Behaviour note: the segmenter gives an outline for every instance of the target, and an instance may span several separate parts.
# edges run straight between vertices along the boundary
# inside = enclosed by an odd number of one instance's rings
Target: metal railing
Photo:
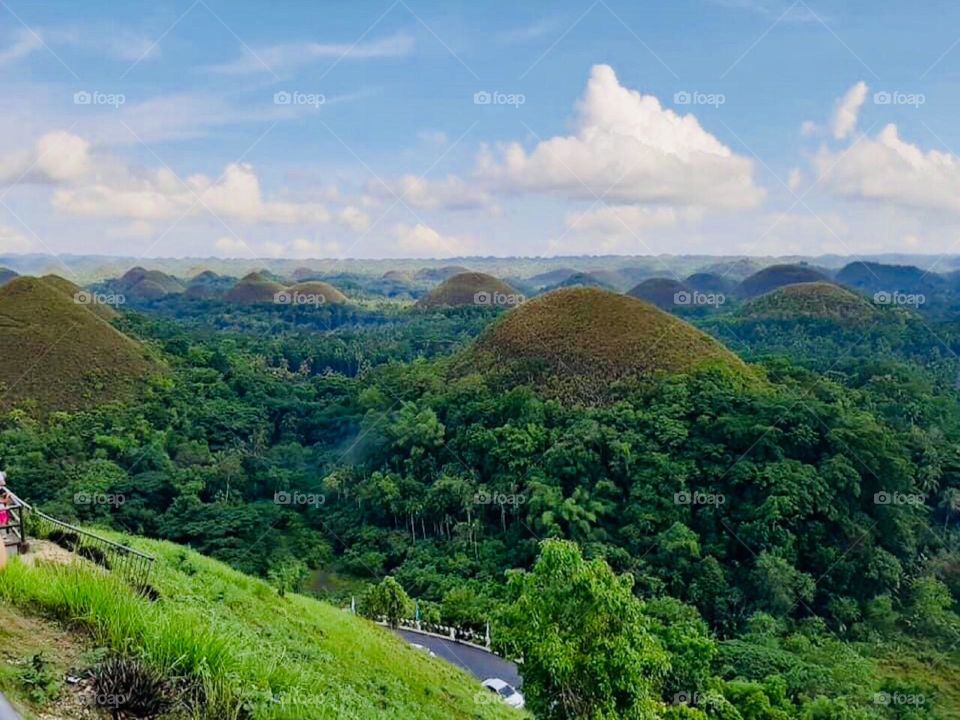
[[[139,589],[147,587],[155,557],[149,555],[50,516],[36,509],[10,492],[15,502],[8,510],[16,509],[19,513],[21,543],[28,532],[36,537],[46,539],[123,577]],[[24,522],[24,511],[29,511],[29,522]]]

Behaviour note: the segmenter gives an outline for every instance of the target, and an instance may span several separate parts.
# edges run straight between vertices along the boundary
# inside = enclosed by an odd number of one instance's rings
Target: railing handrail
[[[66,522],[52,517],[40,511],[33,508],[30,504],[23,500],[8,488],[8,492],[19,505],[49,522],[61,526],[79,534],[90,536],[119,550],[130,553],[139,557],[153,562],[156,558],[155,557],[132,548]]]
[[[103,537],[92,532],[78,527],[66,522],[52,517],[38,510],[31,509],[32,512],[47,521],[59,525],[79,534],[90,536],[119,550],[130,553],[139,557],[151,561],[155,561],[155,557],[137,550],[133,548]]]

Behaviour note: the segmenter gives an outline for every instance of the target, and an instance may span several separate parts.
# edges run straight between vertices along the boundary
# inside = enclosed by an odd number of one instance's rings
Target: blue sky
[[[951,253],[960,247],[960,130],[959,126],[960,6],[934,0],[915,7],[902,2],[805,3],[776,0],[679,0],[674,2],[438,3],[409,0],[343,3],[256,3],[203,0],[162,3],[4,2],[0,2],[0,87],[6,108],[0,122],[0,252],[104,253],[139,256],[340,257],[698,253],[791,254],[905,252]]]

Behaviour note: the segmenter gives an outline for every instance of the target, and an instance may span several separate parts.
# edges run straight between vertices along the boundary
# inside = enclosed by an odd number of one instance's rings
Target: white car
[[[522,708],[526,705],[523,695],[513,687],[502,679],[496,678],[490,678],[482,681],[482,686],[488,690],[500,696],[505,703],[514,708]]]

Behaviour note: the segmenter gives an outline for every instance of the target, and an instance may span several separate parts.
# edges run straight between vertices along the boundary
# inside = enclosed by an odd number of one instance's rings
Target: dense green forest
[[[308,590],[342,605],[390,575],[417,601],[425,618],[479,629],[492,622],[497,647],[524,660],[529,705],[539,717],[648,717],[651,713],[690,718],[955,717],[960,710],[955,681],[960,633],[960,407],[955,389],[957,332],[951,323],[891,313],[864,329],[827,319],[770,320],[731,312],[695,314],[690,318],[753,363],[749,375],[720,362],[685,372],[623,377],[608,383],[602,401],[573,401],[526,379],[537,375],[468,361],[472,341],[503,317],[500,308],[470,307],[418,311],[377,303],[323,307],[249,306],[166,298],[115,321],[165,365],[136,403],[116,402],[80,412],[36,414],[25,404],[0,418],[0,456],[17,487],[29,487],[32,500],[59,517],[181,543],[288,589]]]

